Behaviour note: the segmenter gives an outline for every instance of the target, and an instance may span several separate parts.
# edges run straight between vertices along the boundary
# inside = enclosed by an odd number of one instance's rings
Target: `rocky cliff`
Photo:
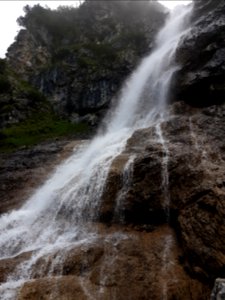
[[[113,103],[121,85],[125,78],[134,68],[138,62],[153,46],[154,36],[164,22],[166,14],[162,6],[156,3],[152,3],[128,1],[86,1],[79,8],[67,7],[61,7],[57,10],[51,10],[37,5],[32,8],[28,6],[24,8],[26,16],[18,18],[18,22],[23,28],[18,34],[14,43],[9,47],[6,60],[1,60],[0,65],[0,127],[1,151],[11,151],[23,146],[29,146],[54,137],[72,135],[76,137],[89,136],[95,129],[108,107]]]
[[[132,71],[139,61],[153,46],[154,36],[164,22],[166,13],[162,6],[156,3],[125,1],[86,1],[79,8],[67,7],[61,7],[57,10],[51,10],[37,5],[32,8],[28,6],[24,8],[26,16],[18,18],[18,23],[23,27],[18,34],[14,43],[9,47],[6,60],[0,60],[0,127],[1,151],[12,151],[21,146],[29,146],[44,140],[72,134],[75,138],[92,134],[108,107],[113,103],[121,85],[125,78]]]
[[[124,80],[142,57],[152,49],[154,36],[165,20],[165,10],[157,3],[148,3],[144,1],[86,1],[78,8],[71,8],[62,7],[55,11],[44,8],[37,5],[32,8],[26,7],[26,16],[19,18],[19,23],[26,28],[20,31],[14,44],[8,49],[7,58],[11,67],[17,70],[19,75],[40,90],[49,100],[57,114],[68,117],[73,122],[78,122],[85,119],[92,124],[97,124],[102,115],[109,106],[112,98],[115,96]]]
[[[225,265],[225,245],[224,241],[225,221],[225,185],[224,181],[225,159],[224,151],[225,119],[224,88],[225,88],[224,32],[225,6],[224,1],[202,1],[195,2],[191,30],[179,46],[176,55],[180,68],[174,79],[171,96],[171,102],[168,108],[169,118],[163,122],[159,128],[152,127],[136,131],[130,138],[123,152],[113,161],[105,186],[98,218],[94,224],[85,224],[91,228],[95,227],[98,234],[97,240],[67,251],[63,261],[57,261],[57,254],[39,259],[33,269],[32,274],[33,280],[25,283],[19,292],[18,299],[65,299],[115,299],[120,300],[157,299],[208,300],[216,277],[224,277]],[[0,280],[4,283],[7,274],[32,253],[27,252],[13,258],[2,260],[0,264],[1,273]],[[212,297],[217,300],[218,286],[215,287]],[[159,138],[159,130],[164,139],[164,144]]]

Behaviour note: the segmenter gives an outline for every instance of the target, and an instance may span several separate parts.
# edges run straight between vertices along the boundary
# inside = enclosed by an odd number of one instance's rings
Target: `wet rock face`
[[[58,264],[55,264],[50,275],[46,265],[55,261],[53,257],[46,257],[35,266],[33,266],[33,272],[32,280],[24,284],[18,292],[18,299],[22,300],[51,299],[51,298],[72,300],[77,299],[89,299],[108,300],[113,299],[124,300],[128,298],[132,300],[141,299],[145,300],[154,299],[159,300],[165,297],[170,300],[175,299],[179,299],[190,300],[188,299],[206,300],[210,291],[195,279],[190,279],[184,270],[180,260],[181,253],[173,230],[167,226],[158,229],[153,232],[140,232],[127,228],[115,226],[108,227],[101,224],[92,224],[92,228],[95,227],[98,233],[98,238],[80,246],[75,247],[64,253],[64,265],[62,270]],[[60,252],[55,256],[60,259]],[[38,277],[34,272],[39,273]]]
[[[31,281],[25,282],[18,293],[18,299],[37,299],[41,297],[46,300],[52,297],[56,299],[88,299],[89,295],[98,300],[113,299],[126,300],[128,295],[130,300],[143,299],[152,299],[161,300],[163,296],[168,299],[201,300],[208,300],[214,279],[223,274],[225,265],[224,254],[225,214],[224,203],[224,171],[225,167],[224,142],[221,138],[225,133],[225,106],[213,106],[203,109],[188,107],[185,103],[177,102],[170,109],[171,117],[161,124],[161,132],[168,150],[168,159],[166,167],[162,162],[165,155],[165,148],[160,140],[157,129],[153,127],[136,131],[128,141],[125,150],[113,162],[106,183],[99,214],[100,223],[84,224],[97,233],[95,240],[63,250],[40,257],[32,266]],[[27,259],[28,253],[15,258],[0,261],[0,268],[2,272],[1,281],[5,283],[8,274],[13,272],[19,264]],[[163,179],[167,169],[169,178],[167,185]]]
[[[177,52],[177,61],[182,66],[176,77],[176,81],[174,89],[175,93],[174,100],[184,100],[195,106],[205,106],[220,103],[224,101],[225,93],[225,43],[224,39],[225,31],[225,6],[224,1],[214,1],[196,1],[194,5],[193,14],[191,22],[191,29],[189,33],[181,42]]]
[[[127,146],[122,156],[136,156],[131,165],[132,175],[121,205],[116,209],[115,200],[121,192],[121,184],[112,185],[113,177],[122,180],[123,176],[123,164],[119,169],[112,168],[106,183],[107,196],[103,194],[102,211],[103,215],[107,211],[109,217],[106,222],[114,222],[119,220],[122,224],[129,224],[140,230],[151,231],[167,222],[174,228],[183,251],[183,258],[186,270],[193,276],[212,284],[216,277],[222,276],[225,266],[225,249],[223,237],[225,233],[225,209],[224,205],[225,189],[224,178],[225,160],[224,151],[225,147],[224,140],[220,138],[225,134],[225,123],[224,118],[225,106],[213,106],[203,109],[191,108],[182,103],[176,103],[171,109],[172,117],[160,125],[168,150],[168,161],[166,169],[162,162],[165,154],[165,149],[159,140],[156,129],[152,128],[137,131],[128,141]],[[163,182],[166,170],[169,176],[167,187]],[[123,215],[122,219],[114,216]]]

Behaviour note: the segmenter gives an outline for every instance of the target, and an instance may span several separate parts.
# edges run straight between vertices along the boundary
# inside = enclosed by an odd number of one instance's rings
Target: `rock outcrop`
[[[203,106],[215,104],[223,102],[225,97],[225,43],[224,39],[225,31],[224,2],[223,0],[217,1],[196,1],[194,4],[194,10],[191,29],[188,35],[181,41],[180,46],[177,52],[177,60],[180,64],[181,68],[176,77],[176,83],[174,89],[174,100],[184,100],[192,105],[199,106]]]

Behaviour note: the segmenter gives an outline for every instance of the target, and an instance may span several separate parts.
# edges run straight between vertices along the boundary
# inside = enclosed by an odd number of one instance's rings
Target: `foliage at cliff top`
[[[157,2],[139,1],[93,1],[87,0],[78,8],[61,6],[56,10],[44,8],[39,5],[24,8],[26,16],[18,18],[18,23],[24,28],[19,33],[14,44],[9,47],[7,56],[10,64],[13,68],[18,70],[19,74],[37,87],[49,98],[53,99],[61,94],[63,84],[65,97],[68,102],[63,109],[65,114],[69,113],[67,107],[72,108],[73,112],[80,114],[84,111],[90,112],[89,103],[96,108],[105,106],[99,103],[109,104],[112,98],[118,90],[124,80],[134,68],[140,59],[152,48],[155,35],[165,20],[166,13],[162,5]],[[96,95],[88,94],[88,91],[96,91]]]
[[[158,2],[138,1],[96,1],[86,0],[79,8],[62,6],[55,10],[53,10],[36,5],[32,7],[24,6],[25,16],[18,18],[18,24],[26,29],[45,46],[47,46],[53,49],[58,46],[87,42],[103,43],[110,40],[112,44],[118,42],[118,35],[125,35],[133,33],[134,35],[141,34],[143,24],[149,25],[158,24],[162,13],[164,9]],[[42,29],[46,30],[50,39],[44,39],[40,33]]]

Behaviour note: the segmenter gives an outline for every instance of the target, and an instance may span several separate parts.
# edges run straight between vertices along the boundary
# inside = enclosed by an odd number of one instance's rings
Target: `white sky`
[[[173,9],[174,8],[178,5],[186,5],[191,3],[193,1],[189,0],[184,0],[186,1],[179,0],[173,1],[167,0],[163,0],[159,1],[161,0],[157,1],[159,2],[163,5],[169,8],[169,9]]]
[[[14,39],[20,29],[16,21],[18,17],[24,15],[23,7],[27,5],[32,6],[39,3],[43,6],[47,5],[50,8],[54,9],[61,5],[66,6],[66,5],[70,6],[74,6],[79,5],[79,1],[74,0],[68,1],[45,1],[41,0],[37,1],[20,1],[3,0],[5,1],[0,0],[0,56],[1,58],[5,57],[6,50],[14,41]]]
[[[35,4],[39,3],[43,6],[47,5],[50,8],[54,9],[61,5],[75,6],[79,5],[80,0],[60,1],[51,1],[53,0],[47,1],[42,0],[36,1],[13,1],[7,0],[3,1],[1,0],[0,3],[0,57],[5,57],[5,54],[8,47],[13,43],[14,39],[18,32],[20,28],[17,24],[16,21],[19,16],[24,15],[23,8],[27,4],[31,6],[35,5]],[[181,4],[187,4],[191,1],[183,1],[179,0],[175,1],[164,0],[159,2],[164,5],[171,9],[173,9],[176,5]]]

